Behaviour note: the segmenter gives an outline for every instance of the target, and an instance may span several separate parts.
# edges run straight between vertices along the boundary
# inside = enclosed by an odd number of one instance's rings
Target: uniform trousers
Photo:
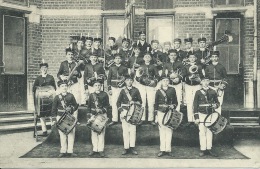
[[[124,149],[129,149],[131,147],[135,147],[136,137],[136,126],[129,123],[125,120],[126,114],[127,114],[127,110],[124,109],[121,113],[120,116],[122,123],[123,136],[124,144]]]
[[[105,139],[105,132],[106,128],[104,128],[102,132],[99,135],[98,133],[93,131],[92,129],[91,134],[91,138],[93,147],[93,151],[96,152],[102,152],[104,151]],[[106,117],[107,117],[107,114],[102,114]]]
[[[199,122],[200,120],[199,127],[199,132],[200,146],[200,150],[204,151],[206,150],[210,150],[212,147],[213,134],[212,133],[208,128],[204,126],[204,121],[207,115],[208,114],[199,113]]]
[[[160,138],[160,151],[169,152],[171,152],[171,145],[173,130],[162,124],[165,113],[164,113],[160,111],[157,112],[158,123]]]
[[[187,107],[187,112],[188,122],[194,122],[194,108],[193,103],[196,91],[201,89],[201,86],[200,85],[196,85],[192,86],[187,84],[185,84],[185,91]]]
[[[223,90],[221,95],[219,96],[218,94],[218,100],[220,104],[218,108],[214,110],[217,111],[221,116],[221,111],[223,102],[224,94],[224,90]],[[217,92],[217,88],[210,86],[211,88]]]
[[[60,142],[61,146],[60,153],[73,153],[74,142],[75,138],[75,127],[68,135],[64,134],[61,130],[58,130],[60,137]],[[74,117],[77,118],[78,113],[76,110],[73,114]],[[61,117],[62,116],[57,116],[57,122]]]
[[[68,92],[73,94],[78,104],[81,104],[81,94],[80,85],[79,82],[75,83],[70,86],[69,85]],[[84,91],[83,92],[84,94]]]
[[[111,101],[112,111],[112,121],[114,122],[118,122],[118,112],[117,101],[119,96],[122,89],[122,88],[111,87],[112,91]]]
[[[178,104],[178,106],[176,108],[177,111],[180,111],[180,107],[182,100],[182,91],[183,93],[182,88],[182,83],[180,83],[176,85],[170,85],[175,88],[177,98]]]
[[[84,71],[81,71],[82,77],[78,79],[78,84],[79,90],[78,88],[79,92],[78,94],[79,96],[79,102],[77,102],[81,105],[82,104],[86,104],[86,99],[87,99],[85,94],[84,81]]]
[[[48,118],[48,117],[40,117],[41,127],[42,127],[42,131],[45,132],[47,131],[46,122],[46,118]],[[52,117],[49,117],[49,119],[50,118]]]
[[[142,121],[145,121],[146,117],[146,101],[148,105],[148,121],[154,121],[154,110],[155,98],[156,88],[154,87],[146,86],[139,83],[136,87],[138,88],[142,99],[142,107],[144,107],[144,112],[142,117]]]

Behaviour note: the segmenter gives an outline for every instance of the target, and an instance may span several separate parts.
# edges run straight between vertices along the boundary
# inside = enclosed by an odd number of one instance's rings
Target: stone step
[[[231,123],[229,124],[235,127],[240,127],[238,126],[243,127],[254,127],[252,126],[256,127],[259,126],[259,123],[254,122],[250,123]]]
[[[34,117],[32,116],[24,116],[18,117],[14,116],[16,117],[10,117],[0,118],[0,124],[5,123],[15,122],[28,121],[33,121],[34,119]]]
[[[13,131],[13,132],[26,129],[32,129],[33,132],[34,127],[35,127],[33,122],[31,123],[22,124],[18,124],[10,125],[0,126],[0,130],[1,132],[4,131],[2,132],[7,131]],[[49,126],[51,125],[51,122],[47,122],[46,125]],[[37,127],[40,127],[41,126],[40,123],[37,123]]]
[[[259,120],[259,117],[230,117],[230,120],[234,120],[232,119],[237,120]]]
[[[34,112],[32,111],[15,111],[13,112],[0,112],[0,118],[9,117],[16,117],[27,116],[31,115],[32,117]]]

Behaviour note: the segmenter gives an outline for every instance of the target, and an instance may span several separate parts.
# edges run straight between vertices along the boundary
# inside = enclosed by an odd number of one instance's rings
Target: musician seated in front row
[[[177,98],[176,95],[176,91],[173,87],[169,87],[169,78],[165,76],[162,76],[161,84],[161,88],[156,91],[155,100],[155,108],[156,120],[158,123],[159,130],[160,136],[160,151],[158,155],[158,157],[165,155],[174,156],[171,152],[171,145],[173,130],[163,124],[163,121],[165,113],[170,109],[175,109],[178,104]]]
[[[204,156],[208,154],[212,156],[217,156],[216,154],[211,151],[212,147],[213,133],[204,125],[204,121],[207,115],[213,113],[214,109],[218,108],[219,104],[216,91],[212,90],[214,89],[209,88],[209,79],[203,79],[201,82],[202,89],[198,90],[195,95],[193,105],[194,105],[194,109],[195,115],[194,113],[195,122],[199,127],[199,131],[200,149],[201,151],[199,155],[200,157]]]
[[[133,148],[135,148],[136,136],[136,125],[134,125],[128,122],[127,121],[126,116],[127,118],[127,112],[128,112],[131,105],[134,104],[139,104],[140,106],[142,105],[142,101],[141,96],[139,90],[135,87],[132,86],[133,82],[133,77],[129,75],[127,75],[125,81],[126,87],[122,89],[118,98],[117,103],[117,107],[119,108],[119,112],[121,112],[120,117],[120,118],[122,122],[123,135],[124,143],[124,150],[122,154],[123,155],[128,154],[126,153],[131,153],[135,155],[137,155],[138,154],[136,150]]]
[[[52,108],[52,112],[51,114],[53,118],[53,126],[55,122],[55,116],[57,121],[58,121],[65,112],[68,113],[73,114],[74,117],[77,118],[77,113],[78,105],[75,98],[73,94],[68,92],[68,81],[66,80],[61,80],[57,83],[58,85],[60,94],[56,95],[53,102]],[[64,134],[61,130],[58,130],[60,137],[60,141],[61,147],[60,151],[59,158],[67,156],[71,157],[75,157],[78,155],[74,153],[73,152],[74,143],[75,135],[75,127],[68,135]]]
[[[107,118],[107,112],[109,104],[109,98],[107,93],[103,91],[101,91],[102,83],[103,85],[103,80],[95,80],[94,83],[95,92],[91,93],[89,99],[88,104],[88,108],[92,115],[95,116],[100,114],[105,118]],[[104,152],[105,136],[105,127],[101,132],[100,134],[95,131],[92,130],[91,133],[91,138],[93,147],[93,151],[90,152],[89,155],[90,156],[94,155],[95,153],[99,153],[100,156],[103,157],[105,156]]]
[[[187,108],[187,112],[188,122],[194,122],[194,118],[193,103],[195,92],[201,88],[200,83],[201,79],[204,77],[202,73],[202,67],[196,63],[196,57],[194,54],[190,54],[189,57],[189,64],[185,66],[182,72],[183,72],[183,75],[185,83],[185,93]]]
[[[36,78],[33,87],[34,104],[35,103],[34,105],[37,104],[36,98],[35,96],[37,87],[48,86],[52,86],[56,91],[56,86],[55,81],[53,76],[48,74],[47,72],[48,70],[48,63],[44,63],[44,60],[40,65],[40,67],[41,75]],[[45,118],[50,116],[50,114],[44,114],[40,113],[40,119],[43,135],[43,136],[47,136],[47,130]],[[40,112],[35,112],[38,113]],[[38,106],[40,106],[39,104]]]

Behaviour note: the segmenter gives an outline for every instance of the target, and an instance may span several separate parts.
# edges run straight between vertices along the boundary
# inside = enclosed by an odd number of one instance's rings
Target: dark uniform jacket
[[[69,63],[68,63],[67,59],[66,61],[63,61],[60,65],[60,66],[57,76],[60,80],[61,79],[60,77],[61,75],[68,76],[76,65],[76,63],[75,62]],[[71,79],[74,83],[78,82],[77,78],[81,78],[82,77],[79,67],[78,67],[73,74],[74,74],[71,78]]]
[[[143,55],[148,52],[151,51],[151,45],[146,42],[142,43],[144,44],[142,45],[140,40],[137,41],[137,46],[138,46],[142,55]],[[147,51],[147,47],[149,47],[149,51]]]
[[[208,90],[202,89],[196,91],[193,104],[194,108],[195,119],[199,119],[199,117],[198,113],[208,114],[212,113],[212,108],[208,106],[201,106],[204,104],[217,104],[217,108],[219,105],[218,97],[216,91],[210,88]]]
[[[182,63],[183,62],[178,61],[172,62],[168,61],[170,62],[165,63],[163,71],[164,76],[165,75],[165,71],[168,70],[168,75],[172,73],[172,72],[176,72],[176,71],[180,72],[180,76],[182,73],[182,71],[184,67]]]
[[[134,63],[136,64],[139,64],[140,65],[144,63],[143,57],[140,55],[137,57],[133,55],[133,56],[129,58],[128,64],[127,67],[131,69],[132,67],[133,69]]]
[[[140,66],[140,68],[141,66],[144,71],[143,75],[147,75],[148,76],[152,79],[158,82],[159,78],[159,74],[157,69],[156,66],[150,63],[151,64],[147,65],[145,63]],[[140,81],[140,77],[136,77],[136,79],[139,83]]]
[[[182,71],[183,78],[186,83],[186,84],[193,85],[197,85],[201,83],[199,81],[198,83],[192,82],[190,81],[189,76],[190,78],[192,74],[193,75],[189,70],[189,69],[192,65],[189,64],[185,66]],[[194,74],[197,75],[201,80],[204,76],[202,72],[202,66],[198,64],[194,64],[198,66],[198,70],[197,73]]]
[[[78,50],[80,49],[76,48],[73,50],[74,60],[76,61],[85,59],[84,58],[84,56],[82,52],[84,51],[82,50]]]
[[[194,54],[195,50],[194,52],[193,48],[190,50],[185,50],[184,53],[184,58],[182,59],[188,59],[188,58],[190,54]]]
[[[221,64],[219,63],[216,65],[211,64],[207,66],[206,65],[205,73],[205,77],[209,78],[211,80],[221,80],[226,79],[227,74],[226,71],[225,67]]]
[[[204,50],[206,51],[202,51],[199,49],[194,52],[194,53],[197,58],[197,61],[196,62],[200,64],[201,64],[201,59],[205,59],[209,53],[209,50],[207,49]]]
[[[130,100],[129,100],[125,91],[126,90],[128,90],[129,93],[132,98],[132,100],[130,101],[139,102],[139,104],[142,104],[142,101],[140,93],[138,89],[132,86],[131,89],[129,89],[126,87],[122,90],[121,91],[118,98],[117,102],[117,106],[118,108],[121,107],[127,110],[128,110],[129,107],[121,105],[122,104],[129,104]]]
[[[156,91],[155,100],[155,110],[157,110],[161,111],[165,113],[168,113],[164,111],[168,110],[166,109],[168,108],[164,106],[175,105],[175,108],[178,104],[178,103],[175,89],[172,87],[168,87],[168,89],[166,91],[162,89],[165,93],[166,95],[166,99],[165,97],[160,90],[158,90]]]
[[[111,90],[111,86],[114,87],[118,87],[117,84],[118,83],[114,83],[115,81],[113,80],[120,80],[120,79],[128,74],[128,70],[127,67],[126,67],[121,64],[119,65],[121,66],[118,66],[114,65],[109,68],[108,78],[107,82],[108,86],[108,90]]]
[[[61,101],[59,97],[60,93],[59,95],[56,95],[53,102],[51,116],[52,114],[52,117],[58,116],[62,116],[62,115],[65,111],[65,110],[62,105]],[[67,107],[71,107],[72,109],[71,113],[72,113],[78,109],[78,105],[73,94],[69,93],[68,93],[64,96],[63,94],[62,97]]]
[[[97,55],[98,57],[99,59],[99,57],[104,58],[104,50],[100,48],[95,49],[97,48],[93,48],[94,50],[93,49],[93,54]]]
[[[42,75],[38,76],[35,80],[33,87],[33,92],[35,93],[37,87],[42,86],[53,86],[56,91],[56,86],[54,78],[52,75],[47,74],[46,77],[42,77]]]
[[[87,49],[86,47],[82,49],[82,53],[84,57],[84,60],[86,63],[89,62],[89,57],[94,53],[94,49],[92,48]]]
[[[99,113],[104,114],[102,113],[107,113],[107,112],[109,105],[109,97],[107,93],[103,91],[98,92],[100,93],[95,92],[90,94],[88,104],[89,113],[90,112],[95,115],[97,113]],[[97,100],[97,105],[96,107],[95,100],[95,96]],[[97,112],[97,108],[102,110],[99,112]]]
[[[183,60],[186,56],[186,54],[183,50],[179,49],[178,51],[176,48],[177,52],[176,55],[177,53],[177,60],[179,61],[183,61]]]
[[[132,50],[128,49],[126,50],[122,48],[119,50],[119,54],[121,55],[122,63],[124,65],[127,67],[129,60],[129,58],[132,56],[130,55],[134,55],[133,54]]]
[[[102,64],[98,63],[97,63],[94,65],[91,64],[93,63],[90,63],[85,66],[84,75],[84,82],[85,88],[86,90],[88,86],[86,81],[90,78],[94,77],[94,72],[98,73],[96,74],[98,75],[102,74],[105,75],[105,71]]]

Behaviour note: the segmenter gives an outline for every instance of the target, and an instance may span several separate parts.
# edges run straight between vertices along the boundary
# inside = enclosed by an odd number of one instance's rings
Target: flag
[[[133,30],[134,14],[134,0],[131,0],[131,2],[128,2],[128,0],[126,0],[125,9],[124,25],[124,37],[129,39],[133,39]]]

